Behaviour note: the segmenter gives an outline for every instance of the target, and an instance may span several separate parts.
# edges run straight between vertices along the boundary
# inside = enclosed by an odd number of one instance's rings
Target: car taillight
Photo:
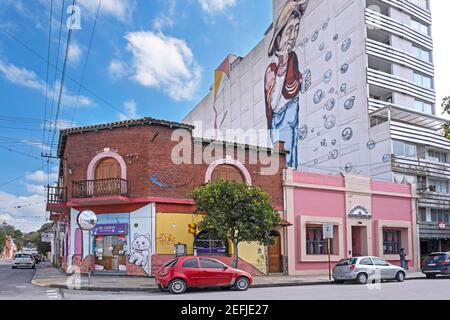
[[[356,266],[357,265],[352,265],[349,267],[349,271],[352,272],[355,270]]]
[[[448,261],[442,261],[437,264],[441,265],[450,265],[450,262]]]

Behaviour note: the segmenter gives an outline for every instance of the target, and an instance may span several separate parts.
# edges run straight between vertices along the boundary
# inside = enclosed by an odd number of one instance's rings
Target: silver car
[[[341,260],[333,269],[333,278],[337,284],[347,281],[355,281],[360,284],[365,284],[374,280],[376,281],[387,280],[396,280],[399,282],[403,282],[406,277],[406,273],[404,269],[398,266],[393,265],[385,260],[378,257],[366,256],[361,257],[355,257]]]
[[[36,261],[32,254],[24,253],[17,253],[13,261],[12,268],[15,269],[19,267],[25,267],[35,269]]]

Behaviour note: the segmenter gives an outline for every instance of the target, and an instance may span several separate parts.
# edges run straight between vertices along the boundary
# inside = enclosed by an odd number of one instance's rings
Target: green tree
[[[204,218],[198,225],[199,229],[207,231],[216,236],[222,239],[228,239],[232,242],[233,248],[233,267],[237,269],[238,261],[238,245],[242,242],[257,242],[263,245],[269,245],[273,243],[273,239],[270,236],[270,232],[273,227],[279,223],[281,219],[279,213],[272,207],[269,197],[261,188],[251,187],[245,184],[222,180],[211,182],[204,186],[196,188],[189,196],[195,200],[197,208],[197,214],[205,214]]]
[[[442,104],[443,110],[443,114],[446,114],[450,116],[450,96],[448,96],[443,99]],[[448,121],[443,125],[445,137],[450,140],[450,121]]]

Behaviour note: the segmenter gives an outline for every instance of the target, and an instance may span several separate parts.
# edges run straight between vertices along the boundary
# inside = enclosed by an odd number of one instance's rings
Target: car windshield
[[[31,258],[31,256],[27,254],[18,254],[14,257],[17,258]]]
[[[435,262],[444,261],[446,259],[446,255],[444,254],[430,254],[432,255],[428,255],[427,258],[428,261],[437,261]]]
[[[338,266],[346,266],[356,264],[357,259],[356,258],[352,258],[350,259],[345,259],[340,261],[337,265]]]

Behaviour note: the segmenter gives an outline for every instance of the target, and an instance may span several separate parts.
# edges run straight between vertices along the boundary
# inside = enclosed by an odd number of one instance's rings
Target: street
[[[186,294],[179,296],[168,293],[126,292],[111,292],[77,291],[47,288],[35,286],[30,283],[35,271],[28,269],[13,270],[8,263],[0,262],[0,299],[5,300],[137,300],[242,300],[365,300],[450,300],[450,278],[440,278],[433,280],[412,280],[402,283],[388,282],[377,285],[363,286],[354,284],[334,285],[319,285],[290,287],[264,288],[250,289],[246,292],[226,291],[213,289],[189,290]]]

